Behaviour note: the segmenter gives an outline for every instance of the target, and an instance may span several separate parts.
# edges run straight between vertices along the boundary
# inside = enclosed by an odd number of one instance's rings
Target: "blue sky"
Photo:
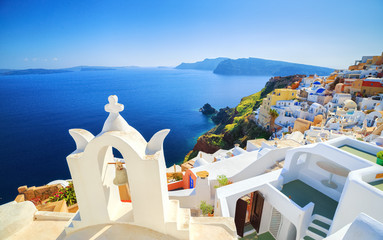
[[[216,0],[133,1],[123,0],[98,1],[44,0],[0,0],[0,68],[56,68],[83,65],[112,66],[174,66],[182,62],[193,62],[207,58],[224,57],[237,58],[255,57],[339,68],[346,67],[364,55],[380,55],[383,50],[383,27],[381,18],[383,10],[383,1],[377,0],[353,1],[304,0],[300,1]]]

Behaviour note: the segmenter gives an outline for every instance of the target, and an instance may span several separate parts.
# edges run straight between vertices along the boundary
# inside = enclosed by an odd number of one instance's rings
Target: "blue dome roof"
[[[324,88],[320,88],[315,92],[318,93],[322,93],[326,90]]]
[[[316,81],[312,84],[318,85],[322,84],[318,81]]]

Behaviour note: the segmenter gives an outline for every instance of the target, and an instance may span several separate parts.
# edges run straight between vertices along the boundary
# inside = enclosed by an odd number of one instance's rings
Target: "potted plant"
[[[377,154],[377,159],[376,163],[383,166],[383,151],[379,151]]]
[[[205,217],[207,215],[209,216],[213,216],[213,212],[214,208],[212,205],[206,203],[206,201],[201,201],[200,208],[202,212],[202,213]]]

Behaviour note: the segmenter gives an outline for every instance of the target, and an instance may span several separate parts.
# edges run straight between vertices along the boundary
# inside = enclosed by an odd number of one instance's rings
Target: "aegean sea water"
[[[226,76],[216,75],[209,71],[181,70],[166,68],[127,68],[127,69],[75,72],[40,75],[26,75],[0,76],[0,107],[1,111],[0,124],[1,129],[0,134],[0,204],[11,201],[17,196],[17,187],[24,185],[39,186],[57,179],[69,179],[70,175],[65,157],[75,149],[75,144],[68,132],[72,128],[83,128],[96,135],[100,132],[108,115],[103,109],[109,95],[116,94],[121,102],[126,108],[121,114],[129,124],[138,130],[147,141],[158,131],[164,129],[172,129],[164,142],[165,157],[167,166],[182,162],[183,158],[193,147],[198,137],[215,126],[210,119],[197,111],[206,103],[210,103],[214,108],[235,107],[241,98],[261,90],[270,77],[238,76]]]

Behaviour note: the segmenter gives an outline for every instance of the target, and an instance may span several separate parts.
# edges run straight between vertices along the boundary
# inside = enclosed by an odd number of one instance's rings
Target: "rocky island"
[[[217,111],[215,108],[213,108],[209,103],[205,103],[203,107],[198,110],[201,112],[203,113],[201,114],[208,115],[212,115],[218,112]]]

